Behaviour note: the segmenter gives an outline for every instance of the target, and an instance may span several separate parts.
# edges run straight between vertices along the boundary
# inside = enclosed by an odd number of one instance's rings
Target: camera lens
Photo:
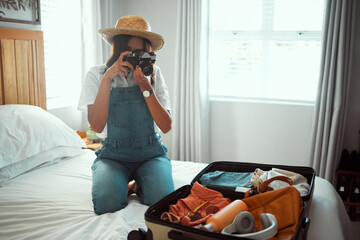
[[[144,75],[147,76],[151,75],[153,71],[153,67],[151,63],[149,62],[144,62],[140,64],[139,67],[141,68]]]

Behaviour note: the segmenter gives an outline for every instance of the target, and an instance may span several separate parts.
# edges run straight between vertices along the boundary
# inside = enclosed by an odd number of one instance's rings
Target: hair
[[[109,68],[117,61],[120,56],[121,53],[128,50],[128,44],[130,40],[131,37],[137,37],[135,36],[122,34],[120,35],[116,35],[113,39],[112,49],[112,53],[108,60],[107,59],[105,71]],[[143,49],[148,52],[151,52],[152,50],[150,41],[144,38],[140,37],[138,37],[142,39],[144,44]],[[154,83],[154,73],[152,73],[151,76],[151,85],[155,84]]]

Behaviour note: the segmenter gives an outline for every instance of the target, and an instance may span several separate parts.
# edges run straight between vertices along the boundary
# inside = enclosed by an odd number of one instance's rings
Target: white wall
[[[48,109],[48,113],[49,112],[54,115],[61,119],[63,122],[73,129],[76,130],[86,131],[86,129],[88,125],[86,114],[83,113],[78,110],[76,106],[70,106],[66,107],[62,107],[58,108]]]
[[[282,103],[270,103],[251,101],[243,101],[215,100],[211,102],[211,161],[226,160],[231,160],[243,162],[272,163],[277,164],[307,166],[309,165],[309,155],[312,117],[313,113],[313,105],[286,104]]]

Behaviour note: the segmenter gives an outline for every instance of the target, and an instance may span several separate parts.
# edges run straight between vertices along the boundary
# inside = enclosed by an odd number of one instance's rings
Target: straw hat
[[[139,16],[133,15],[125,16],[119,18],[114,28],[104,28],[97,31],[102,35],[102,37],[107,43],[112,44],[114,36],[122,34],[130,35],[144,38],[150,41],[152,47],[152,51],[156,51],[162,48],[164,44],[164,39],[161,35],[151,32],[151,28],[149,23],[143,18]]]

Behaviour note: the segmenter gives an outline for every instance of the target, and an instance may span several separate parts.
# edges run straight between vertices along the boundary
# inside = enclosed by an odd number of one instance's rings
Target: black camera
[[[142,70],[142,71],[146,77],[152,74],[153,70],[153,64],[155,63],[156,59],[156,55],[153,51],[149,53],[146,52],[140,55],[136,53],[129,54],[124,56],[123,61],[130,62],[128,63],[132,64],[134,68],[138,65]]]

